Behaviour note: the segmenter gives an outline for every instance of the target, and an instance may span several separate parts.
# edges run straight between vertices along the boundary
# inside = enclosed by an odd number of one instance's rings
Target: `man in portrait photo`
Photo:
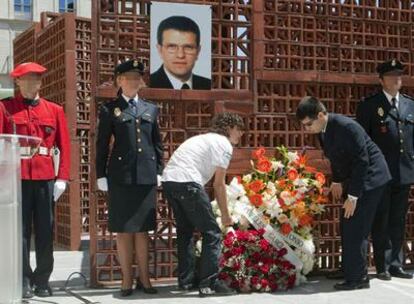
[[[158,70],[150,75],[150,86],[154,88],[184,89],[207,90],[211,90],[211,80],[205,77],[193,74],[193,69],[201,51],[200,40],[200,28],[192,19],[182,16],[171,16],[161,22],[158,27],[157,32],[157,51],[163,63]]]

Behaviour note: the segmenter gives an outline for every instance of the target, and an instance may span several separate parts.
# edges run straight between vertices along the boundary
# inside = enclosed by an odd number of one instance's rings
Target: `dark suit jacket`
[[[357,112],[357,120],[364,128],[383,153],[390,169],[394,182],[401,184],[410,184],[414,183],[414,100],[410,97],[406,95],[400,94],[398,112],[392,108],[383,91],[365,99],[358,105]]]
[[[161,66],[158,70],[150,75],[150,87],[155,88],[166,88],[173,89],[173,86],[164,70],[163,66]],[[211,88],[211,80],[207,78],[193,74],[192,85],[192,89],[199,90],[210,90]]]
[[[111,180],[122,184],[144,184],[153,185],[157,183],[157,174],[161,174],[163,166],[163,158],[162,143],[157,120],[158,112],[157,106],[149,102],[140,99],[137,112],[135,112],[133,107],[127,103],[123,97],[119,96],[116,100],[108,102],[100,108],[97,139],[96,146],[96,166],[97,178],[103,177],[107,177]],[[110,140],[113,135],[114,141],[109,161],[107,161],[110,149]]]
[[[391,178],[386,162],[383,155],[375,143],[369,137],[362,127],[352,119],[342,115],[329,113],[327,127],[323,137],[322,144],[324,153],[331,163],[333,181],[344,183],[347,194],[360,197],[364,191],[369,191],[386,184]]]

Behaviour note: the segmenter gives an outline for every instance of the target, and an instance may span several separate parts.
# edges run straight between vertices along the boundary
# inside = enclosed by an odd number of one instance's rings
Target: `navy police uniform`
[[[162,173],[162,144],[157,120],[158,116],[158,110],[157,106],[138,97],[128,100],[123,94],[119,94],[118,98],[103,105],[100,109],[96,150],[96,162],[97,178],[108,177],[109,205],[109,228],[111,232],[141,232],[155,229],[155,214],[157,175]],[[134,59],[116,66],[115,75],[130,71],[136,71],[142,74],[144,65]],[[113,146],[110,153],[110,141],[113,136]]]
[[[381,198],[384,186],[391,178],[383,155],[377,146],[372,141],[360,125],[350,118],[341,115],[329,113],[326,131],[320,137],[324,153],[331,163],[332,175],[333,182],[342,183],[344,193],[358,198],[354,215],[347,219],[341,217],[342,263],[346,282],[360,282],[366,279],[367,270],[366,263],[367,247],[368,243],[367,239],[369,234],[377,205]]]
[[[410,186],[414,182],[414,101],[412,97],[400,93],[395,96],[386,96],[386,92],[382,91],[372,96],[364,99],[357,108],[357,119],[384,154],[386,160],[392,176],[392,181],[387,186],[382,200],[378,208],[372,229],[372,236],[374,252],[374,257],[377,273],[389,273],[398,275],[402,271],[403,257],[402,249],[404,240],[405,226],[405,219],[408,207],[408,201]],[[395,59],[379,65],[378,70],[380,76],[388,73],[401,74],[403,70],[402,64]]]

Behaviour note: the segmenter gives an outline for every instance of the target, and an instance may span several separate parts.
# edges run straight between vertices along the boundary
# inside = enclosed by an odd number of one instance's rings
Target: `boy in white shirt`
[[[185,141],[173,154],[163,172],[162,180],[164,195],[173,209],[177,225],[178,269],[178,283],[180,288],[187,290],[193,287],[194,275],[194,251],[192,240],[195,227],[202,235],[202,250],[199,277],[199,295],[203,297],[215,294],[226,295],[234,294],[235,292],[217,279],[219,269],[218,263],[221,252],[221,231],[216,221],[208,195],[204,189],[204,185],[215,175],[213,186],[222,216],[221,218],[223,225],[230,227],[233,223],[227,205],[225,178],[227,169],[231,159],[234,145],[239,143],[244,125],[242,118],[238,115],[233,113],[220,113],[213,118],[212,125],[209,133],[195,136]]]

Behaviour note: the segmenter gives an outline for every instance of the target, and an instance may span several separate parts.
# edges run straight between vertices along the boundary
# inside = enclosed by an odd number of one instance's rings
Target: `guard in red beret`
[[[2,132],[7,133],[13,133],[38,137],[42,139],[39,150],[31,159],[22,159],[21,167],[22,189],[23,237],[23,298],[29,298],[33,296],[33,286],[35,295],[42,297],[48,296],[52,294],[49,284],[49,278],[53,269],[53,240],[54,204],[65,190],[69,177],[70,155],[70,141],[68,127],[62,107],[39,96],[42,74],[46,72],[46,68],[36,63],[31,62],[18,65],[10,74],[18,88],[18,93],[13,97],[6,98],[0,102],[5,108],[5,122]],[[36,268],[33,272],[30,265],[30,246],[32,223],[34,227],[36,255]],[[52,157],[59,149],[58,157]]]

